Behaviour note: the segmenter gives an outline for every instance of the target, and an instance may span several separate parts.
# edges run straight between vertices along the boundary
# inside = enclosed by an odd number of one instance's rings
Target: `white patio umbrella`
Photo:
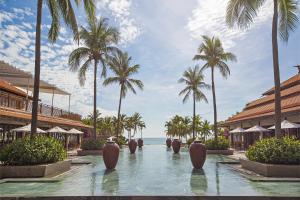
[[[271,131],[267,129],[257,125],[254,126],[250,128],[245,130],[245,132],[267,132]]]
[[[300,124],[293,123],[288,121],[289,120],[285,120],[281,122],[281,128],[284,129],[289,129],[300,128]],[[275,129],[275,125],[273,126],[267,129]]]
[[[229,132],[231,133],[242,133],[246,131],[242,128],[240,127],[239,127],[231,131]]]
[[[73,128],[68,131],[67,132],[71,134],[83,134],[83,132],[78,130],[74,128]]]
[[[69,133],[67,131],[57,126],[56,126],[52,128],[46,131],[46,132],[51,133]]]
[[[13,129],[10,131],[17,132],[27,132],[25,133],[31,132],[31,124],[28,124],[28,125],[21,127]],[[41,129],[37,128],[37,133],[47,133]]]

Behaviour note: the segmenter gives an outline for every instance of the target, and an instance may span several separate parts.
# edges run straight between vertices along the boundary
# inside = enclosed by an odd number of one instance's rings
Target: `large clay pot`
[[[142,148],[143,144],[143,141],[140,137],[138,140],[138,147],[141,148]]]
[[[179,153],[180,149],[181,143],[179,139],[174,139],[172,143],[172,146],[174,153]]]
[[[137,146],[137,143],[135,139],[131,139],[128,144],[129,148],[131,154],[134,154],[136,150]]]
[[[203,166],[206,159],[206,149],[205,145],[201,144],[201,141],[199,141],[195,140],[191,145],[189,149],[190,156],[192,164],[195,169],[202,169]]]
[[[166,144],[168,148],[170,148],[172,143],[172,141],[169,137],[166,141]]]
[[[114,169],[118,161],[119,155],[119,147],[115,142],[111,141],[109,141],[104,145],[103,152],[103,158],[105,165],[107,169]]]

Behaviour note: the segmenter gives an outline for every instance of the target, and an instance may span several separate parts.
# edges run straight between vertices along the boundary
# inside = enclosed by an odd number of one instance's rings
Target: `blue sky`
[[[239,62],[233,63],[228,63],[231,69],[231,75],[226,81],[217,73],[216,78],[216,88],[218,112],[218,119],[223,120],[242,109],[246,103],[259,97],[262,93],[273,85],[273,78],[271,44],[272,0],[267,0],[251,29],[244,31],[235,29],[230,31],[226,26],[224,19],[227,1],[221,0],[153,0],[149,1],[127,0],[103,0],[97,2],[97,16],[103,16],[110,19],[109,23],[119,28],[121,35],[120,47],[131,55],[133,59],[132,64],[141,64],[140,73],[135,76],[142,80],[145,86],[144,91],[138,91],[138,95],[128,94],[122,105],[122,112],[129,115],[135,112],[140,112],[146,123],[145,137],[159,137],[164,136],[164,122],[175,114],[186,115],[192,115],[192,101],[182,104],[182,98],[177,95],[184,86],[176,83],[185,69],[196,64],[203,65],[203,63],[191,61],[201,41],[201,35],[218,36],[222,40],[225,49],[236,54]],[[72,93],[71,110],[85,115],[92,112],[92,70],[87,74],[88,79],[84,87],[79,86],[77,75],[69,71],[67,63],[69,53],[77,47],[69,30],[63,27],[58,42],[51,45],[47,40],[47,34],[50,23],[49,13],[44,5],[42,24],[42,57],[41,78]],[[26,71],[34,72],[34,42],[35,36],[36,2],[31,0],[18,1],[10,0],[0,0],[0,59]],[[297,73],[296,69],[291,67],[300,63],[300,27],[291,36],[288,44],[280,42],[280,57],[281,79],[284,80]],[[104,115],[116,115],[119,93],[118,86],[103,87],[101,84],[103,80],[98,78],[98,107]],[[210,103],[197,102],[197,112],[201,117],[210,121],[213,121],[212,99],[210,91],[204,91]],[[55,106],[67,109],[68,105],[68,98],[63,96],[55,96],[54,102]],[[76,12],[79,25],[85,25],[85,15],[80,7]],[[51,94],[41,94],[42,101],[51,104]],[[205,72],[205,81],[210,84],[210,74]]]

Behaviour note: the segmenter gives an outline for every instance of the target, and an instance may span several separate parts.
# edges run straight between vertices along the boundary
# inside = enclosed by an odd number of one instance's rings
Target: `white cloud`
[[[217,36],[221,38],[223,42],[225,47],[230,48],[236,45],[236,39],[241,38],[245,36],[245,34],[249,33],[246,29],[246,31],[235,29],[229,29],[226,25],[225,19],[226,11],[228,0],[198,0],[198,4],[196,8],[192,12],[192,16],[188,19],[188,23],[186,27],[190,32],[190,33],[193,38],[201,40],[202,35],[213,35]],[[262,26],[266,21],[271,19],[272,15],[272,0],[267,0],[263,7],[261,9],[257,18],[255,18],[255,22],[252,24],[251,29]]]
[[[115,0],[107,1],[109,0],[106,0],[102,1],[97,1],[97,5],[96,3],[97,8],[101,10],[105,9],[109,9],[111,12],[113,16],[119,25],[120,26],[119,31],[120,31],[121,39],[120,44],[124,45],[133,41],[139,36],[141,32],[140,27],[138,27],[135,21],[132,17],[130,11],[132,4],[131,0]]]

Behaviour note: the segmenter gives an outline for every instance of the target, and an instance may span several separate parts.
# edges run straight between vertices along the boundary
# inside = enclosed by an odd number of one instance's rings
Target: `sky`
[[[176,114],[187,116],[192,116],[192,101],[182,104],[182,97],[177,95],[185,86],[177,82],[187,68],[197,65],[203,66],[204,62],[197,62],[192,59],[202,41],[202,35],[215,36],[220,38],[226,51],[234,53],[237,57],[237,62],[229,62],[231,73],[229,79],[223,79],[218,71],[215,78],[218,114],[218,120],[225,120],[233,114],[242,110],[246,103],[260,97],[262,93],[273,86],[273,78],[271,36],[272,0],[266,0],[252,26],[248,30],[228,29],[225,22],[225,15],[227,0],[191,0],[187,1],[177,0],[98,0],[96,4],[96,15],[108,18],[110,25],[119,29],[121,39],[118,46],[132,57],[132,64],[140,64],[140,72],[134,77],[144,82],[144,91],[138,91],[136,95],[129,93],[122,103],[122,113],[130,115],[137,111],[142,115],[147,127],[142,136],[147,137],[164,137],[164,123]],[[63,26],[57,42],[52,44],[46,40],[51,21],[46,5],[44,3],[42,20],[41,79],[57,86],[71,93],[71,110],[85,116],[93,111],[93,83],[92,68],[88,72],[85,86],[80,87],[77,74],[69,71],[68,57],[71,52],[79,46],[73,41],[73,37],[69,29]],[[34,74],[34,53],[36,10],[36,0],[0,0],[0,59],[16,67]],[[279,42],[279,53],[281,80],[285,80],[297,73],[296,69],[292,67],[300,63],[300,26],[291,35],[288,43]],[[116,115],[118,106],[119,90],[118,85],[103,87],[103,79],[98,76],[97,107],[104,116]],[[196,103],[196,113],[203,118],[213,122],[212,98],[211,91],[204,91],[210,103],[200,102]],[[54,98],[54,106],[68,110],[68,97],[57,95]],[[77,20],[79,25],[86,26],[86,16],[81,6],[76,11]],[[51,105],[51,94],[40,94],[42,101]],[[209,70],[204,73],[206,83],[211,83]]]

